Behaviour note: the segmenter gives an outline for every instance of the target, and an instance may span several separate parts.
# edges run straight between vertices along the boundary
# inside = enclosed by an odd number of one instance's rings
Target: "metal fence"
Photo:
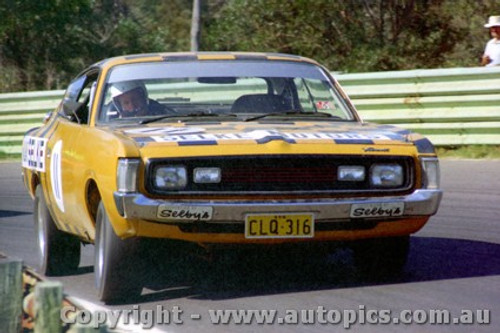
[[[352,99],[364,121],[397,125],[424,134],[437,146],[453,146],[479,144],[492,145],[500,145],[500,68],[479,68],[436,69],[350,74],[339,74],[335,76]],[[33,127],[39,126],[45,114],[56,107],[65,91],[48,91],[0,94],[0,155],[15,157],[20,157],[23,133]]]
[[[482,68],[464,68],[421,70],[340,75],[338,79],[352,99],[363,118],[367,121],[381,123],[394,124],[424,134],[436,145],[470,145],[475,144],[500,145],[500,68]]]

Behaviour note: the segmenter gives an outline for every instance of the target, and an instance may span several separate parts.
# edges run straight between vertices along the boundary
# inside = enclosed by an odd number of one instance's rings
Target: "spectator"
[[[486,45],[484,53],[481,60],[481,66],[487,66],[487,67],[500,65],[500,16],[490,16],[488,23],[484,25],[485,28],[489,28],[490,34],[492,38]]]

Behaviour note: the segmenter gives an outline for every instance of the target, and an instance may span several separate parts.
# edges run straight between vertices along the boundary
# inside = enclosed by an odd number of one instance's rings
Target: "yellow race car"
[[[439,165],[432,143],[422,136],[397,127],[364,123],[347,96],[327,69],[310,59],[294,55],[259,53],[166,53],[129,55],[107,59],[90,66],[70,83],[60,105],[47,116],[43,125],[27,132],[24,139],[22,161],[24,182],[34,201],[34,213],[41,272],[47,275],[65,274],[79,267],[81,242],[95,244],[95,276],[100,299],[104,301],[140,294],[142,286],[137,276],[144,253],[138,256],[141,241],[148,238],[184,241],[197,244],[209,249],[222,245],[241,247],[250,244],[263,248],[271,245],[344,243],[352,247],[357,265],[368,272],[399,271],[405,264],[409,246],[409,235],[419,230],[437,210],[442,196],[439,186]]]

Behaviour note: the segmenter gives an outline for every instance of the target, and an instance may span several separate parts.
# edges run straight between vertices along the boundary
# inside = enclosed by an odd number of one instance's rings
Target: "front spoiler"
[[[328,198],[265,200],[181,200],[170,201],[149,198],[139,193],[131,193],[115,192],[114,197],[117,209],[120,215],[128,219],[134,219],[171,224],[200,222],[199,216],[194,216],[191,220],[184,217],[177,220],[173,218],[166,219],[158,216],[158,210],[161,204],[171,207],[178,207],[181,211],[185,206],[191,209],[210,210],[211,214],[209,219],[203,219],[204,223],[244,223],[246,214],[267,213],[278,213],[311,212],[315,214],[315,221],[328,222],[344,221],[350,219],[351,205],[356,204],[380,204],[405,203],[402,218],[433,215],[437,212],[442,196],[442,190],[420,189],[408,195],[387,197]],[[386,216],[373,219],[387,220]]]

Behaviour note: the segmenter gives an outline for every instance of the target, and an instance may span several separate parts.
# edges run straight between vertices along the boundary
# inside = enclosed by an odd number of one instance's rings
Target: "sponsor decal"
[[[378,148],[371,147],[367,148],[364,148],[363,151],[366,152],[388,152],[391,150],[388,148]]]
[[[389,217],[402,216],[404,212],[404,202],[395,202],[393,203],[375,203],[357,204],[353,204],[351,207],[350,216],[353,218],[358,218],[381,217]]]
[[[335,108],[335,106],[332,102],[328,101],[319,101],[317,102],[316,103],[316,108],[319,110],[334,110]]]
[[[195,206],[169,205],[159,205],[157,212],[157,217],[165,221],[207,221],[212,219],[213,207]]]
[[[293,140],[329,140],[356,141],[363,140],[367,141],[372,140],[390,140],[390,138],[384,135],[372,133],[368,133],[364,134],[352,132],[337,133],[333,132],[282,132],[275,130],[255,130],[250,132],[230,133],[211,133],[183,134],[163,135],[151,137],[158,142],[175,142],[179,143],[186,142],[204,142],[208,141],[215,142],[225,140],[254,140],[261,143],[268,142],[270,139],[275,140],[280,139],[289,142],[293,142]]]
[[[201,128],[191,127],[155,127],[151,128],[147,127],[145,128],[141,128],[130,130],[125,131],[126,134],[138,134],[154,136],[179,135],[187,135],[199,133],[204,133],[205,129]]]

